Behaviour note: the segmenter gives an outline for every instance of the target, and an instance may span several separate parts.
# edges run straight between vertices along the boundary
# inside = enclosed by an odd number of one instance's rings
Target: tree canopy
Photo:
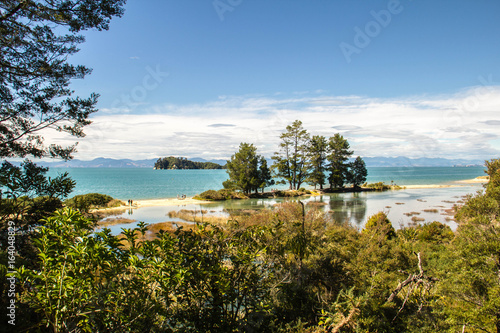
[[[89,29],[108,30],[111,18],[122,15],[125,0],[87,0],[81,1],[59,0],[25,0],[19,1],[1,0],[0,5],[0,158],[33,156],[38,157],[58,157],[69,159],[77,146],[45,145],[43,137],[38,133],[42,130],[51,129],[67,133],[76,137],[84,136],[83,128],[90,123],[89,116],[95,111],[98,95],[94,93],[86,98],[75,97],[69,87],[71,80],[84,78],[92,70],[82,65],[73,65],[67,59],[78,51],[77,45],[84,42],[84,38],[79,32]]]
[[[326,177],[325,173],[327,165],[326,164],[327,160],[326,159],[328,146],[326,138],[323,136],[314,135],[311,140],[308,151],[310,162],[310,167],[311,169],[308,180],[309,183],[314,186],[319,185],[322,190],[325,183]]]
[[[253,144],[241,143],[239,147],[239,151],[232,155],[226,166],[229,179],[224,184],[225,188],[237,189],[242,191],[246,194],[248,194],[252,191],[256,191],[261,188],[272,185],[274,182],[272,181],[270,172],[267,166],[267,161],[262,156],[257,154],[257,149]]]
[[[368,171],[367,173],[366,165],[364,161],[361,157],[358,156],[353,162],[349,164],[348,181],[348,182],[352,183],[355,188],[366,182]]]
[[[289,187],[294,190],[298,189],[308,176],[308,158],[307,154],[309,141],[309,135],[302,125],[302,121],[296,120],[292,124],[286,127],[286,131],[280,135],[281,142],[280,145],[280,151],[276,152],[272,158],[275,162],[273,168],[276,176],[284,179],[284,181],[289,183]]]
[[[353,153],[347,140],[337,132],[327,140],[324,136],[315,135],[311,138],[307,131],[303,127],[301,121],[297,120],[290,125],[286,127],[286,131],[280,135],[281,142],[279,147],[279,151],[275,152],[273,157],[274,163],[272,167],[275,177],[280,179],[278,183],[288,183],[290,189],[298,189],[305,182],[315,186],[319,185],[322,190],[327,178],[331,188],[342,188],[349,183],[356,187],[365,182],[367,174],[366,165],[360,156],[353,163],[349,162],[350,158]]]
[[[329,164],[328,170],[330,171],[329,179],[330,187],[333,188],[342,188],[347,181],[348,177],[348,168],[349,166],[348,161],[349,157],[353,154],[353,151],[350,151],[350,146],[347,140],[343,136],[337,133],[329,139],[329,153],[327,157]]]

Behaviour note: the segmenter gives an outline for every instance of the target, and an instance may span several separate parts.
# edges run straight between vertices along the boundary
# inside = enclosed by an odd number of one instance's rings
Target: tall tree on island
[[[329,153],[327,157],[329,164],[328,170],[330,171],[329,180],[330,188],[343,188],[345,183],[347,182],[348,174],[348,161],[353,152],[349,150],[350,146],[346,139],[337,132],[332,138],[331,136],[328,143],[329,147]]]
[[[87,98],[74,97],[69,85],[72,79],[83,79],[92,70],[80,65],[76,66],[68,61],[68,57],[78,52],[77,46],[85,40],[79,33],[87,29],[107,30],[112,17],[122,15],[125,0],[91,0],[81,1],[59,0],[25,0],[21,1],[1,1],[0,8],[0,158],[33,156],[38,157],[58,157],[69,160],[76,146],[45,145],[39,131],[49,129],[64,132],[76,137],[84,136],[83,127],[90,124],[89,115],[97,110],[96,106],[98,95],[93,93]]]
[[[260,160],[259,173],[259,178],[260,186],[259,186],[262,190],[262,192],[264,192],[264,188],[267,187],[271,186],[275,184],[275,182],[272,178],[272,174],[268,166],[267,162],[265,158],[261,156]]]
[[[325,137],[316,135],[312,137],[309,146],[309,158],[310,172],[308,180],[308,183],[315,186],[319,185],[322,190],[325,183],[326,179],[325,171],[327,159],[326,159],[328,151],[328,143]]]
[[[349,166],[348,178],[348,182],[352,184],[354,188],[359,188],[360,185],[366,182],[368,171],[367,173],[366,165],[364,161],[361,157],[358,156]]]
[[[309,135],[306,130],[302,127],[302,122],[298,120],[295,120],[292,125],[288,125],[286,128],[286,132],[281,134],[279,138],[283,141],[280,144],[280,151],[276,152],[272,158],[275,161],[272,167],[274,171],[275,177],[283,178],[283,180],[277,183],[284,183],[288,182],[291,190],[299,189],[301,185],[309,177],[308,157]]]
[[[253,144],[241,143],[239,147],[239,151],[235,153],[227,163],[226,166],[229,179],[222,184],[226,188],[237,189],[242,191],[246,194],[250,193],[271,184],[270,175],[266,160],[261,156],[257,154],[257,149]]]

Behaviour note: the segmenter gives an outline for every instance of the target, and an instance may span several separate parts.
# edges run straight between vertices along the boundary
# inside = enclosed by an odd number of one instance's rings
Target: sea
[[[329,213],[335,221],[346,221],[361,229],[371,215],[384,210],[396,229],[417,223],[437,221],[447,224],[454,230],[457,226],[453,220],[451,210],[453,206],[462,204],[466,195],[475,193],[484,187],[480,184],[459,182],[485,175],[485,168],[481,166],[469,167],[368,167],[367,183],[381,182],[403,186],[410,185],[451,185],[451,187],[410,189],[377,192],[343,193],[314,196],[304,198],[287,200],[300,200],[307,204],[312,201],[317,202],[314,206]],[[98,192],[126,201],[133,200],[175,198],[182,195],[190,197],[210,189],[222,189],[222,183],[229,178],[225,170],[157,170],[146,168],[50,168],[48,176],[53,177],[65,172],[77,183],[72,195]],[[169,211],[184,209],[216,215],[229,215],[232,210],[245,209],[259,209],[272,206],[286,199],[248,199],[204,204],[155,207],[143,207],[135,209],[127,209],[117,213],[114,218],[125,218],[135,222],[124,225],[119,224],[110,227],[114,233],[119,233],[123,227],[132,228],[140,221],[155,223],[176,220],[168,217]],[[288,188],[285,184],[272,188]]]

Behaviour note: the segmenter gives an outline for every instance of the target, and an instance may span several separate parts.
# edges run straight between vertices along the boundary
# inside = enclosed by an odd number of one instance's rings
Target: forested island
[[[189,160],[183,157],[177,157],[171,156],[169,157],[159,158],[154,165],[154,169],[197,169],[224,169],[224,167],[216,163],[210,162],[197,162]]]

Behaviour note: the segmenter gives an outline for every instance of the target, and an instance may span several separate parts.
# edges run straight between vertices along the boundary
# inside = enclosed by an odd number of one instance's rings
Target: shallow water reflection
[[[455,204],[460,204],[463,197],[467,194],[474,193],[481,188],[480,184],[456,187],[423,189],[410,189],[395,191],[377,192],[343,193],[296,198],[259,199],[235,200],[205,204],[153,207],[145,207],[126,211],[115,217],[132,219],[149,223],[156,223],[170,221],[183,221],[177,218],[168,218],[168,212],[182,210],[180,209],[192,210],[194,214],[201,214],[202,209],[205,216],[227,216],[232,210],[255,210],[272,207],[277,204],[286,201],[296,201],[300,200],[306,204],[306,209],[310,209],[314,206],[321,210],[329,213],[333,220],[340,222],[346,221],[359,229],[363,227],[369,217],[381,211],[385,212],[395,228],[399,228],[417,223],[437,221],[450,225],[452,229],[456,229],[456,224],[452,219],[450,211]],[[116,234],[120,232],[122,227],[129,228],[135,227],[137,223],[111,226],[112,232]]]

